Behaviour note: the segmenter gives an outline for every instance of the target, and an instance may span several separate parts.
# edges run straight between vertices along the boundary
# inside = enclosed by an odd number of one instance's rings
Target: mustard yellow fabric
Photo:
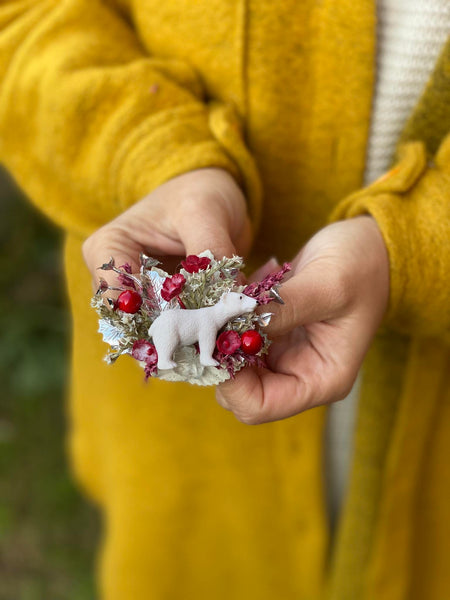
[[[384,179],[361,191],[374,80],[376,11],[373,0],[198,1],[112,0],[4,0],[0,5],[0,158],[35,204],[67,231],[66,268],[74,325],[69,449],[74,471],[87,492],[103,508],[105,532],[99,563],[100,598],[107,600],[293,599],[298,600],[442,600],[450,596],[450,496],[449,295],[450,141],[445,141],[450,52],[444,53],[424,98],[405,130],[398,164]],[[101,361],[106,349],[96,333],[96,316],[89,307],[90,279],[79,252],[84,237],[173,175],[206,166],[220,166],[232,173],[244,188],[257,234],[250,264],[255,266],[274,253],[281,260],[291,258],[309,236],[330,220],[368,212],[377,219],[387,244],[391,263],[391,297],[387,319],[368,356],[365,366],[350,486],[336,540],[331,546],[324,500],[322,461],[323,409],[312,410],[286,421],[254,427],[244,426],[215,404],[212,390],[154,381],[144,386],[140,369],[126,357],[110,368]]]

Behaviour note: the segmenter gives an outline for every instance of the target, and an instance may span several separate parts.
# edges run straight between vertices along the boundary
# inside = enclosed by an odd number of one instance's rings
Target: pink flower
[[[109,288],[109,286],[105,279],[104,280],[101,276],[99,279],[99,286],[97,290],[96,294],[103,293]]]
[[[216,344],[218,350],[224,354],[229,355],[233,354],[241,345],[241,339],[239,335],[236,331],[230,330],[221,333],[217,339]]]
[[[144,361],[147,363],[157,363],[157,358],[158,360],[156,349],[154,345],[148,341],[143,339],[135,341],[133,345],[131,353],[132,357],[139,361]]]
[[[190,273],[195,273],[199,271],[207,268],[211,263],[211,259],[207,257],[200,257],[196,255],[188,255],[185,260],[181,262],[183,269]]]
[[[180,273],[176,273],[171,277],[167,277],[164,282],[161,291],[161,296],[165,301],[169,301],[180,294],[185,284],[186,280],[184,276]]]
[[[119,267],[120,270],[121,268],[124,272],[118,274],[118,279],[120,283],[124,286],[130,287],[135,290],[136,288],[135,284],[132,278],[127,276],[132,274],[132,268],[130,264],[129,263],[125,263]]]
[[[157,369],[157,364],[156,362],[154,363],[146,363],[145,366],[144,370],[145,376],[145,381],[147,381],[149,377],[150,377],[157,374],[158,370]]]
[[[277,292],[277,287],[281,282],[285,274],[291,270],[291,263],[284,263],[281,269],[274,273],[268,275],[261,281],[251,283],[244,288],[243,293],[248,296],[255,298],[258,302],[259,305],[269,304],[275,297],[269,293],[272,288]]]
[[[156,349],[154,345],[146,340],[141,339],[135,341],[131,353],[132,357],[139,361],[145,362],[144,370],[145,374],[145,380],[152,376],[157,374],[157,367],[158,357]]]
[[[123,269],[126,273],[131,274],[132,274],[132,268],[130,264],[126,262],[126,263],[122,264],[124,265],[119,266],[119,269]]]

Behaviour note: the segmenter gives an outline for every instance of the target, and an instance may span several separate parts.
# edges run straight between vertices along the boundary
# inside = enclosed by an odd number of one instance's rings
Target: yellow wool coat
[[[0,158],[32,200],[67,232],[66,267],[74,321],[73,374],[70,407],[70,453],[77,478],[105,512],[105,535],[100,564],[100,591],[105,600],[274,600],[443,600],[450,597],[450,513],[449,276],[450,151],[448,107],[450,60],[446,52],[405,131],[404,140],[419,140],[404,146],[398,165],[383,179],[361,191],[374,80],[375,7],[373,0],[244,1],[240,0],[3,0],[0,4]],[[245,190],[257,236],[249,264],[257,265],[272,255],[288,260],[328,220],[369,212],[377,219],[388,248],[391,267],[390,311],[365,363],[350,485],[335,543],[331,547],[324,501],[322,442],[325,408],[315,409],[285,421],[254,427],[243,425],[215,404],[212,390],[154,381],[144,386],[140,369],[126,357],[110,368],[101,361],[105,348],[96,331],[96,317],[89,305],[92,284],[79,252],[84,237],[172,176],[204,166],[220,166],[233,174]]]

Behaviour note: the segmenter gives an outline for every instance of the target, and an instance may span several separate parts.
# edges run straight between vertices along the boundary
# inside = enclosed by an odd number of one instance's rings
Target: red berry
[[[246,330],[241,336],[241,348],[246,354],[253,355],[258,353],[261,349],[263,345],[263,341],[262,337],[257,330]]]
[[[140,308],[142,304],[142,299],[139,293],[135,291],[131,290],[127,290],[122,292],[119,296],[117,300],[116,307],[124,312],[129,313],[136,313]]]

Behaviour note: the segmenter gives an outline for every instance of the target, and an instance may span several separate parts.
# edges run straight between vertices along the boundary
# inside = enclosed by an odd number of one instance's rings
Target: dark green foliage
[[[0,600],[92,600],[94,596],[92,577],[94,549],[98,530],[98,516],[80,497],[71,480],[64,455],[65,409],[64,405],[67,367],[69,321],[61,262],[61,235],[23,199],[19,192],[1,174],[0,183],[0,378],[2,384],[0,396]]]

